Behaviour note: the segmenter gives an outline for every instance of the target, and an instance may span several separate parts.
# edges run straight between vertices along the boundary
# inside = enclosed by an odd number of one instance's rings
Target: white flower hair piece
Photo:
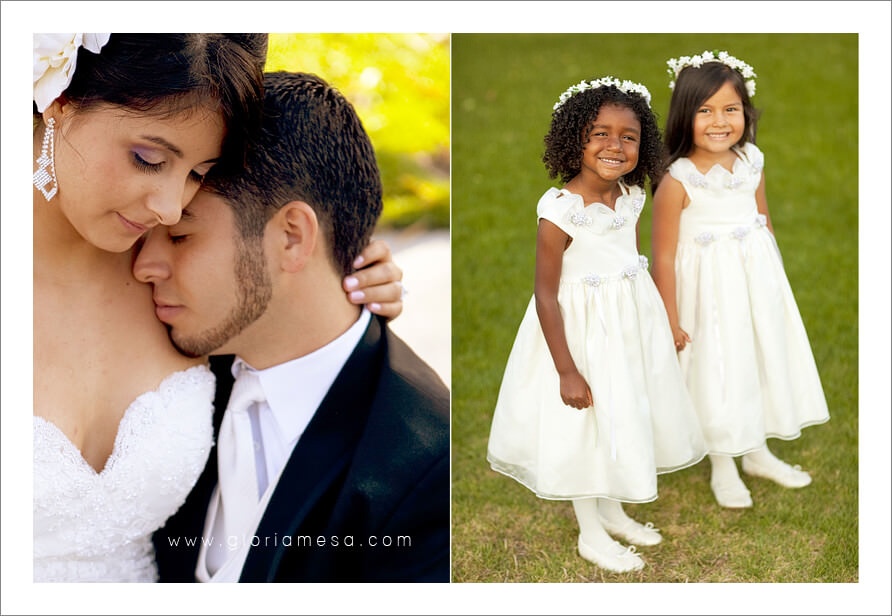
[[[749,97],[754,96],[756,91],[755,79],[757,76],[752,67],[736,57],[730,55],[725,51],[704,51],[699,55],[668,59],[668,71],[673,78],[668,87],[674,90],[675,82],[681,70],[689,66],[697,68],[708,62],[720,62],[739,72],[745,80],[745,86]]]
[[[39,112],[43,112],[71,83],[76,66],[77,51],[82,46],[92,53],[99,53],[110,37],[110,33],[67,33],[63,34],[33,34],[33,98]]]
[[[628,94],[634,93],[642,96],[650,108],[651,96],[647,88],[642,84],[628,80],[621,81],[610,76],[606,76],[599,79],[588,82],[584,80],[570,87],[560,95],[558,102],[554,105],[553,110],[557,110],[571,97],[587,90],[605,86],[614,86],[621,91]]]

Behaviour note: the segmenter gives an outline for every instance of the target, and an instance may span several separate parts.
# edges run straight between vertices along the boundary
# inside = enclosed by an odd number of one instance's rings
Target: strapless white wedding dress
[[[151,536],[183,503],[205,466],[212,443],[212,421],[215,378],[206,366],[196,366],[167,376],[156,390],[142,394],[130,405],[121,419],[113,450],[103,470],[98,473],[88,464],[74,444],[52,423],[34,415],[34,582],[152,582],[158,579]]]

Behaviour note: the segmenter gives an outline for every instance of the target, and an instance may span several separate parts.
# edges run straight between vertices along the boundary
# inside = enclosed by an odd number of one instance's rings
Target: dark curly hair
[[[628,94],[611,85],[587,90],[573,96],[553,112],[549,130],[544,139],[545,149],[543,160],[551,178],[559,177],[566,183],[580,172],[584,146],[591,128],[598,116],[601,106],[606,103],[614,103],[630,109],[635,113],[641,125],[641,136],[638,162],[635,168],[622,178],[627,185],[635,185],[644,188],[646,178],[650,177],[652,183],[658,181],[662,168],[662,145],[660,133],[655,116],[643,97],[635,93]]]

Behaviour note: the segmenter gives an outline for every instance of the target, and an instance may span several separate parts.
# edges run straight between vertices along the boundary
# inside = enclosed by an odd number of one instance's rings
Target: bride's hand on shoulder
[[[395,318],[402,312],[403,306],[402,298],[403,290],[401,281],[403,272],[393,261],[389,245],[381,240],[372,240],[353,263],[358,270],[347,276],[342,283],[351,303],[359,305],[365,304],[371,312],[391,319]]]

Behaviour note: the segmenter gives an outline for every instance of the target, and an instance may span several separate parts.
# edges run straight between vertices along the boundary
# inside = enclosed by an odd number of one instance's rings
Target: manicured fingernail
[[[345,283],[348,289],[352,289],[358,286],[358,279],[352,276],[345,279]]]
[[[369,309],[374,312],[377,312],[381,310],[381,305],[378,303],[372,303],[368,305]]]
[[[354,261],[353,263],[354,267],[359,268],[364,262],[364,257],[362,256],[358,256]]]
[[[360,301],[364,299],[366,294],[362,291],[354,291],[349,294],[350,299],[353,301]]]

